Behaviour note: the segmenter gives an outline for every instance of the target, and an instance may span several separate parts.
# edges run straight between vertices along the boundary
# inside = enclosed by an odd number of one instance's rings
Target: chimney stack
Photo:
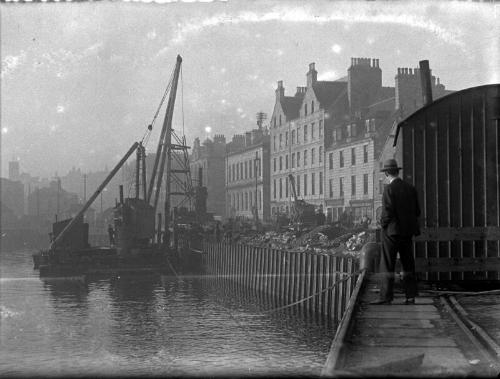
[[[282,99],[280,98],[284,97],[284,92],[283,81],[281,80],[277,82],[276,97],[278,99]]]
[[[420,69],[421,89],[422,87],[423,105],[425,106],[432,103],[433,99],[432,98],[431,75],[429,65],[429,60],[423,60],[419,62]]]
[[[317,72],[315,69],[315,63],[313,62],[309,64],[309,70],[306,76],[307,76],[307,86],[310,87],[316,83],[317,79]]]

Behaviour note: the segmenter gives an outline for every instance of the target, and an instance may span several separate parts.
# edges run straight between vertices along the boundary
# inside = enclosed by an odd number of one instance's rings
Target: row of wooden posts
[[[320,315],[338,322],[342,317],[356,282],[359,265],[356,259],[348,256],[342,257],[312,252],[297,252],[237,244],[203,242],[203,248],[205,265],[207,274],[239,283],[244,286],[263,294],[275,301],[282,307],[297,307],[300,311],[313,315]]]

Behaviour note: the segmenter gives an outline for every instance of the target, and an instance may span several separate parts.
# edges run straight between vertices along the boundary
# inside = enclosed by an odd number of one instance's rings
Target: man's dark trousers
[[[403,269],[403,282],[406,294],[406,298],[414,298],[418,295],[416,278],[415,273],[415,262],[412,251],[412,237],[394,235],[388,236],[386,230],[382,229],[381,234],[382,244],[380,264],[380,271],[382,275],[380,294],[379,299],[387,301],[393,301],[394,273],[397,255],[398,251]]]

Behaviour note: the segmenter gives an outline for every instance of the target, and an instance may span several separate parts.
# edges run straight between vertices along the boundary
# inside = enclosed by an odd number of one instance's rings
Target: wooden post
[[[331,280],[330,282],[331,277],[330,266],[330,257],[331,256],[327,255],[323,258],[325,258],[325,278],[324,282],[325,284],[325,288],[329,288],[331,285]],[[328,318],[330,317],[329,311],[330,307],[329,300],[330,302],[329,294],[331,290],[325,292],[324,297],[324,302],[323,313],[327,319]]]
[[[299,253],[299,284],[300,282],[299,289],[299,299],[303,299],[305,296],[305,287],[306,283],[305,268],[305,253]],[[303,314],[306,307],[306,306],[305,302],[301,302],[303,303],[300,303],[299,308],[302,314]]]
[[[304,253],[304,254],[306,258],[306,291],[305,296],[308,297],[312,295],[312,282],[311,277],[312,261],[312,257],[310,253]],[[307,314],[311,315],[312,303],[312,299],[310,299],[306,301]]]
[[[317,291],[317,271],[318,263],[317,261],[318,257],[316,254],[312,254],[312,259],[311,280],[312,282],[311,295],[316,293]],[[317,296],[312,297],[312,306],[311,308],[313,315],[316,313],[317,303]]]
[[[344,294],[345,282],[341,279],[344,279],[344,275],[339,275],[339,282],[338,286],[339,290],[338,292],[337,307],[337,314],[338,320],[341,320],[342,318],[345,305]],[[343,273],[345,273],[345,258],[343,257],[341,258],[340,259],[339,266],[339,271]]]
[[[337,271],[338,271],[338,257],[334,255],[332,265],[332,270],[334,271],[333,278],[333,282],[336,284],[332,291],[331,290],[330,297],[331,309],[330,309],[332,317],[335,323],[339,321],[337,315],[337,308],[338,290],[339,292],[338,285],[338,281],[340,277]]]
[[[324,275],[323,276],[324,268],[324,257],[323,255],[319,255],[318,260],[319,258],[318,277],[318,285],[317,292],[319,292],[317,296],[318,300],[318,316],[320,317],[322,316],[323,306],[324,300],[323,302],[324,295],[325,294],[320,292],[325,288],[324,287],[323,279]]]
[[[281,279],[282,273],[281,269],[282,263],[282,254],[281,250],[276,250],[276,269],[275,290],[275,296],[277,301],[275,302],[279,303],[281,300]]]

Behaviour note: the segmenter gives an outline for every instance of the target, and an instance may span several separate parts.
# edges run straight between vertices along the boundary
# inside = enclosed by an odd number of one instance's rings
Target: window
[[[307,150],[304,150],[303,159],[303,166],[305,167],[307,164]]]
[[[306,125],[304,125],[304,143],[308,141],[308,126]]]
[[[292,130],[291,135],[291,144],[293,145],[295,142],[295,130]]]
[[[240,162],[240,179],[241,179],[245,178],[243,177],[244,173],[243,168],[243,162]]]
[[[273,171],[276,172],[277,168],[277,158],[274,158],[273,161]]]
[[[248,210],[248,194],[249,193],[245,192],[245,205],[244,209],[247,210]]]
[[[285,157],[285,169],[288,170],[289,164],[289,160],[288,153]]]
[[[339,154],[339,165],[341,168],[344,167],[344,156],[343,151],[340,151]]]
[[[289,134],[287,131],[285,134],[285,146],[288,146],[288,142]]]
[[[295,153],[292,153],[291,163],[291,167],[292,169],[295,168]]]
[[[297,196],[301,196],[301,190],[300,179],[300,175],[297,175],[296,182],[296,188]]]
[[[329,197],[332,198],[333,198],[333,179],[329,179]]]
[[[319,148],[319,154],[318,159],[319,163],[322,163],[323,152],[323,148],[321,145]]]
[[[283,137],[281,133],[279,136],[279,148],[281,151],[282,147],[282,137]]]
[[[274,179],[273,182],[273,199],[276,199],[276,179]]]
[[[239,164],[237,162],[236,165],[236,177],[238,181],[240,178]]]
[[[228,167],[227,172],[227,181],[230,182],[231,180],[231,175],[230,177],[231,172],[230,167]]]
[[[300,167],[300,152],[297,152],[297,167]]]
[[[315,195],[315,173],[311,173],[311,195]]]
[[[248,163],[246,160],[244,163],[244,178],[247,179],[248,175]]]
[[[320,139],[323,135],[323,120],[319,120],[318,131],[318,132]]]
[[[273,151],[276,151],[276,146],[277,136],[275,136],[277,135],[273,136]]]
[[[355,148],[353,148],[355,147],[351,148],[351,165],[355,165],[356,163],[356,157]]]
[[[252,162],[253,164],[252,160],[249,160],[248,163],[249,178],[252,178],[253,171],[252,166]]]
[[[283,169],[283,158],[281,155],[279,158],[279,170],[282,171]]]
[[[298,145],[300,142],[300,138],[301,128],[300,125],[297,129],[296,142]]]
[[[315,136],[315,125],[313,122],[311,125],[311,140],[314,140]]]
[[[368,174],[364,174],[363,177],[363,191],[364,195],[367,195],[368,193]]]
[[[304,112],[305,116],[307,116],[307,112],[308,114],[307,109],[307,104],[305,104],[304,107]]]
[[[304,174],[304,196],[307,196],[307,174]]]
[[[311,103],[311,113],[314,113],[314,99]]]
[[[333,169],[333,153],[329,153],[329,169]]]
[[[285,177],[285,197],[288,198],[288,188],[289,186],[288,177]]]
[[[351,176],[351,195],[354,196],[356,195],[356,176],[352,175],[354,176]]]
[[[282,178],[279,178],[279,198],[281,199],[283,194],[282,187]]]
[[[235,166],[236,165],[232,164],[232,180],[234,181],[236,180],[235,171]]]
[[[282,116],[280,113],[279,118],[279,124],[281,127],[282,123]]]
[[[368,161],[368,145],[364,145],[363,148],[364,163],[367,163]]]
[[[236,209],[239,210],[239,201],[240,203],[239,197],[239,193],[237,193],[236,196]]]
[[[315,162],[315,148],[312,148],[311,151],[311,164],[312,166]]]
[[[323,193],[323,173],[321,172],[319,172],[319,194],[322,195]]]
[[[339,179],[339,197],[342,198],[344,197],[344,179],[345,178],[341,177]]]

